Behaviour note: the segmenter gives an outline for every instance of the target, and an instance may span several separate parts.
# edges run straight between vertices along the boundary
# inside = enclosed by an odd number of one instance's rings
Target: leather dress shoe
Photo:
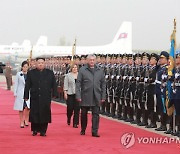
[[[70,124],[70,120],[68,118],[67,123],[69,126]]]
[[[168,130],[163,133],[168,134],[172,134],[173,132],[173,131],[170,127]]]
[[[166,131],[167,129],[167,127],[165,126],[159,126],[161,127],[154,129],[157,131]]]
[[[101,110],[100,113],[101,114],[103,115],[105,112]]]
[[[149,124],[146,122],[142,122],[137,125],[139,126],[147,126]]]
[[[85,135],[85,131],[81,130],[80,135]]]
[[[107,116],[111,113],[106,112],[103,114]]]
[[[157,125],[155,124],[150,123],[152,124],[146,126],[146,128],[157,128]]]
[[[126,122],[130,122],[135,121],[131,118],[128,118],[124,121]]]
[[[115,115],[111,113],[108,115],[106,116],[110,117],[114,117]]]
[[[176,135],[178,136],[176,137],[179,137],[180,139],[180,133]]]
[[[99,137],[101,136],[97,133],[92,133],[92,136],[95,137]]]
[[[36,136],[37,135],[37,131],[33,131],[32,136]]]
[[[77,124],[75,124],[74,123],[73,128],[78,128]]]
[[[142,121],[135,119],[137,120],[135,120],[129,123],[134,124],[135,124],[139,125],[141,122]]]
[[[172,130],[171,135],[176,136],[180,133],[179,131],[175,131],[174,133]]]
[[[129,123],[133,124],[137,124],[137,121],[135,120],[134,119],[133,121]]]
[[[46,133],[42,132],[40,132],[40,136],[46,136]]]

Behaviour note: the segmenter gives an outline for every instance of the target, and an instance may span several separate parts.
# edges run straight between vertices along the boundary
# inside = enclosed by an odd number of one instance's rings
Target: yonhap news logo
[[[148,137],[150,136],[146,137],[145,136],[141,137],[138,137],[136,138],[134,133],[130,132],[126,132],[128,133],[125,133],[121,136],[120,141],[121,145],[125,148],[127,149],[132,147],[132,146],[136,144],[134,143],[141,144],[169,144],[173,143],[177,144],[177,147],[180,147],[180,140],[179,138],[169,137]]]
[[[131,147],[135,144],[135,137],[134,133],[130,132],[131,133],[124,133],[121,137],[121,144],[127,149]]]

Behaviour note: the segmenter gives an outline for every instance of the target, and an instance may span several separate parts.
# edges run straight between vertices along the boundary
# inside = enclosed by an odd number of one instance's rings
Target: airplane
[[[34,58],[42,56],[48,57],[53,56],[63,56],[72,55],[72,46],[48,46],[47,43],[47,37],[45,36],[41,36],[38,40],[35,46],[30,44],[32,43],[28,40],[24,40],[23,44],[21,45],[14,43],[10,46],[6,45],[0,45],[0,61],[4,62],[9,61],[17,63],[27,59],[30,57],[30,51],[32,51],[32,58]],[[113,40],[110,44],[105,45],[101,46],[76,46],[76,49],[75,54],[79,55],[94,54],[115,54],[132,53],[132,23],[128,21],[124,21],[120,27]]]

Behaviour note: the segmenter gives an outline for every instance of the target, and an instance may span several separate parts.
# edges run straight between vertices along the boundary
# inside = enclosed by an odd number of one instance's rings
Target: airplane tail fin
[[[47,36],[40,36],[40,37],[37,42],[36,45],[37,46],[47,46]]]
[[[123,22],[121,26],[115,36],[111,44],[113,47],[119,51],[119,53],[132,53],[132,22],[124,21],[126,22]]]
[[[24,40],[22,44],[22,46],[31,46],[31,44],[30,40]]]

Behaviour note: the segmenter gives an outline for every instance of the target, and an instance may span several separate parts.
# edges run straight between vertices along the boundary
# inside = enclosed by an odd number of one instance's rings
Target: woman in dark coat
[[[32,134],[33,136],[37,135],[37,131],[38,133],[39,131],[41,136],[46,136],[46,132],[48,124],[49,123],[51,123],[51,96],[56,97],[57,95],[57,87],[55,77],[52,71],[48,69],[45,69],[45,59],[43,58],[37,58],[36,61],[37,59],[36,69],[34,69],[28,72],[27,77],[24,94],[24,99],[27,100],[29,99],[29,90],[30,92],[30,115],[29,120],[31,123],[31,129],[33,133]]]

